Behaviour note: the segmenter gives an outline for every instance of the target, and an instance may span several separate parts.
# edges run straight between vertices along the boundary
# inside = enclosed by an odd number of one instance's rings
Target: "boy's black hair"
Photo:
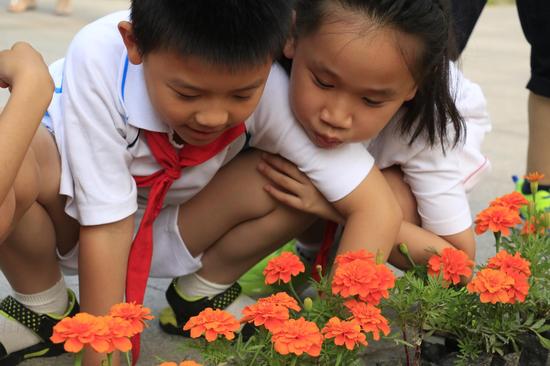
[[[143,55],[158,50],[174,51],[184,56],[189,55],[197,56],[215,65],[227,66],[232,69],[261,65],[268,60],[278,57],[286,40],[291,27],[292,0],[131,0],[131,19],[137,44]]]
[[[331,17],[332,12],[338,8],[352,11],[358,14],[364,14],[373,25],[380,27],[389,27],[415,37],[422,42],[423,48],[410,67],[418,87],[415,97],[409,101],[401,123],[401,133],[410,135],[410,145],[419,135],[426,135],[431,147],[440,141],[444,152],[448,134],[448,123],[452,124],[454,131],[453,145],[457,144],[464,135],[465,129],[464,121],[456,107],[449,86],[449,61],[455,54],[454,38],[450,17],[450,3],[446,0],[296,0],[296,37],[305,36],[311,34],[320,28],[324,21]]]

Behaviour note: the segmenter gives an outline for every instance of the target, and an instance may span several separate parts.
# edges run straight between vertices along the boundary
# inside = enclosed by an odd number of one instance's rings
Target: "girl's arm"
[[[0,183],[0,203],[4,201],[12,186],[20,166],[36,131],[52,97],[53,91],[53,84],[50,75],[41,55],[26,43],[15,43],[10,50],[0,51],[0,87],[10,89],[11,93],[9,100],[0,116],[0,169],[2,176]]]
[[[401,221],[401,211],[385,179],[377,168],[373,168],[364,181],[349,195],[334,203],[328,202],[305,175],[297,169],[294,164],[278,156],[265,154],[264,160],[259,169],[273,184],[268,185],[264,188],[276,199],[296,209],[314,214],[320,217],[346,225],[339,251],[351,251],[361,249],[366,249],[374,253],[380,250],[383,258],[387,259],[396,239],[397,231]]]

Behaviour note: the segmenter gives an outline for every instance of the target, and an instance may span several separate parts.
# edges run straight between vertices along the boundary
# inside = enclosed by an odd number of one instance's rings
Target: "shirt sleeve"
[[[110,23],[99,26],[91,24],[77,35],[70,46],[65,60],[63,80],[59,111],[55,113],[60,121],[63,137],[60,148],[62,163],[66,168],[62,173],[62,193],[68,196],[66,207],[67,213],[84,225],[96,225],[110,223],[126,218],[137,210],[137,187],[129,171],[131,158],[126,141],[119,130],[125,123],[117,93],[118,78],[122,47],[114,38]]]
[[[275,64],[272,69],[263,94],[257,109],[247,122],[247,129],[251,136],[249,145],[274,154],[278,154],[291,161],[297,166],[299,170],[306,174],[327,200],[332,202],[342,199],[354,190],[366,177],[374,165],[374,160],[364,147],[360,144],[346,144],[334,149],[322,149],[314,145],[309,139],[293,115],[290,107],[288,89],[288,79],[284,71],[279,65]]]
[[[438,235],[450,235],[459,233],[470,227],[472,223],[471,214],[466,193],[462,181],[462,175],[459,168],[459,147],[452,149],[447,149],[446,154],[442,153],[441,146],[437,145],[433,147],[423,147],[413,156],[401,165],[405,180],[409,185],[413,194],[416,198],[418,211],[422,221],[422,227]]]

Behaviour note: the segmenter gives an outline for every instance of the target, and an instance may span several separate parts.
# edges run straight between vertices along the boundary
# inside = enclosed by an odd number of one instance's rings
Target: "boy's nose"
[[[195,115],[195,119],[198,124],[204,127],[211,128],[215,128],[223,126],[227,124],[229,119],[229,115],[227,111],[223,110],[209,110],[205,111],[201,111]]]

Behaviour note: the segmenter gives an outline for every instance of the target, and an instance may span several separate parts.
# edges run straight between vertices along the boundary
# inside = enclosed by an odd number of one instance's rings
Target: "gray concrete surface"
[[[511,174],[524,174],[527,137],[527,92],[524,87],[529,75],[529,48],[522,34],[515,8],[511,6],[495,6],[486,8],[463,57],[462,64],[465,74],[482,86],[488,100],[489,109],[493,122],[493,129],[483,146],[493,165],[493,172],[478,185],[470,197],[472,211],[476,213],[483,209],[492,198],[512,191]],[[4,10],[10,0],[0,0],[0,49],[6,48],[16,41],[23,40],[30,42],[43,54],[47,63],[63,56],[69,42],[77,30],[87,23],[109,12],[128,8],[128,2],[124,0],[74,0],[74,14],[68,17],[53,16],[54,0],[38,0],[38,9],[24,14],[10,14]],[[158,365],[159,357],[165,360],[180,360],[184,357],[180,348],[182,341],[176,337],[164,335],[154,322],[143,334],[142,357],[138,365]],[[164,292],[169,280],[150,280],[145,303],[157,314],[165,305]],[[483,261],[494,253],[491,235],[483,235],[479,240],[478,261]],[[28,361],[23,365],[71,365],[71,359],[65,355],[56,359]],[[4,278],[0,276],[0,297],[9,293],[9,287]],[[0,91],[0,105],[4,104],[8,96],[7,91]],[[77,279],[70,276],[67,280],[72,288],[77,289]]]

